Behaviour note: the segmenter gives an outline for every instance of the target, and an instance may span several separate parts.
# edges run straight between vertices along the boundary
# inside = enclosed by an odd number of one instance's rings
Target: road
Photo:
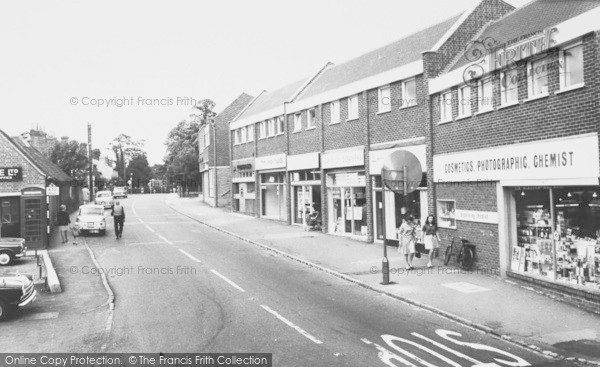
[[[127,216],[122,240],[115,238],[111,222],[106,236],[86,237],[85,241],[94,253],[100,266],[106,274],[116,298],[114,311],[106,320],[106,332],[94,344],[97,352],[232,352],[273,353],[273,366],[551,366],[554,361],[505,341],[490,336],[296,262],[205,226],[175,212],[168,207],[166,195],[135,195],[122,200]],[[98,272],[88,265],[71,270],[70,282],[91,281],[98,278]]]

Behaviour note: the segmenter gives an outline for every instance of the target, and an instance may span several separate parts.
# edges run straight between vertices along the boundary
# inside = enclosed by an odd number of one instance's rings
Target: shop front
[[[255,173],[254,167],[255,165],[254,158],[248,158],[246,159],[232,161],[232,168],[233,173],[232,178],[232,183],[233,203],[232,208],[234,212],[237,212],[250,215],[256,215],[256,202]]]
[[[279,154],[270,156],[256,157],[256,169],[259,173],[260,191],[260,216],[264,218],[282,221],[287,220],[286,183],[286,154]]]
[[[364,167],[364,147],[359,148],[343,149],[325,152],[322,158],[322,166],[326,171],[326,185],[328,201],[328,229],[330,234],[349,236],[366,241],[368,235],[367,206],[366,173]]]
[[[373,186],[374,237],[378,240],[383,240],[383,222],[385,217],[386,239],[393,240],[397,239],[396,231],[406,216],[411,216],[420,223],[427,215],[427,183],[426,174],[427,170],[426,159],[426,145],[405,146],[400,148],[388,148],[394,143],[389,143],[384,145],[372,146],[369,156],[369,167]],[[408,179],[406,183],[407,187],[400,190],[391,190],[387,187],[384,191],[381,174],[385,163],[389,166],[396,166],[406,170],[415,172],[413,179]],[[386,212],[384,217],[383,210],[384,206]],[[383,149],[374,150],[379,147]],[[383,201],[385,195],[385,204]]]
[[[319,153],[307,153],[309,154],[294,155],[288,156],[287,163],[288,171],[290,172],[291,192],[292,198],[291,202],[292,206],[292,223],[298,225],[307,226],[306,220],[309,215],[315,215],[322,216],[321,199],[321,186],[320,157]]]
[[[497,222],[499,248],[498,267],[503,274],[542,283],[552,283],[576,289],[600,293],[600,203],[598,135],[594,133],[562,138],[438,156],[434,156],[434,174],[436,183],[461,182],[470,181],[471,187],[476,189],[479,185],[485,190],[486,182],[495,182],[496,188],[495,213],[486,211],[476,212],[462,211],[448,189],[443,200],[438,200],[438,208],[448,214],[447,227],[460,232],[463,222],[474,222],[486,225]]]

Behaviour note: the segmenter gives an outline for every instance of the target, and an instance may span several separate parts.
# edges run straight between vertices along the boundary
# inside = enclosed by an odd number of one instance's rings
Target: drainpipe
[[[213,133],[213,146],[214,168],[215,172],[214,173],[214,197],[215,195],[214,201],[215,207],[218,207],[218,197],[217,176],[218,167],[217,156],[217,133],[216,124],[213,118],[212,120],[211,118],[210,123],[212,125]]]
[[[287,106],[289,103],[289,101],[285,101],[283,105],[284,112],[283,113],[284,124],[285,130],[286,148],[285,152],[286,156],[285,179],[286,207],[287,216],[286,221],[288,225],[292,225],[291,192],[291,181],[289,172],[287,166],[287,158],[289,155],[290,148],[288,128],[288,121]]]

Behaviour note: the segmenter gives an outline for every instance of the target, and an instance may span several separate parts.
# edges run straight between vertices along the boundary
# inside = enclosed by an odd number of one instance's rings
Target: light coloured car
[[[105,209],[106,208],[112,208],[113,206],[113,197],[111,192],[109,191],[100,191],[96,193],[95,202],[96,205],[103,205]]]
[[[80,207],[78,215],[76,221],[75,226],[75,230],[80,233],[98,233],[102,235],[106,234],[106,220],[105,209],[103,205],[88,204]]]
[[[121,197],[123,198],[127,198],[128,194],[127,189],[126,187],[114,187],[113,192],[113,198],[117,198]]]
[[[10,312],[17,308],[25,307],[26,306],[35,300],[37,293],[34,287],[34,283],[31,276],[19,275],[9,275],[5,276],[0,276],[0,320],[6,319]]]

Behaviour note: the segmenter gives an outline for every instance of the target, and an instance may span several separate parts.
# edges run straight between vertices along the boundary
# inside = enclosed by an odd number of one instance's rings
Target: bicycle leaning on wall
[[[458,264],[464,270],[470,270],[470,269],[474,262],[475,256],[475,245],[471,244],[470,241],[461,237],[453,237],[450,245],[446,249],[444,261],[444,265],[448,265],[451,257],[455,257]]]

